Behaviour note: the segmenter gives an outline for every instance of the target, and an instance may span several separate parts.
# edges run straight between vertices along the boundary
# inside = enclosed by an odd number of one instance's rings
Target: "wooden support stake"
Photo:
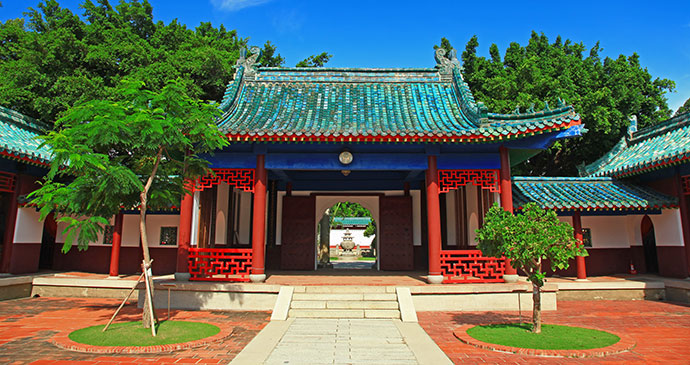
[[[135,284],[127,295],[122,302],[109,321],[103,329],[102,332],[105,332],[109,327],[114,320],[117,315],[136,288],[141,281],[142,277],[144,277],[145,273],[142,273]]]

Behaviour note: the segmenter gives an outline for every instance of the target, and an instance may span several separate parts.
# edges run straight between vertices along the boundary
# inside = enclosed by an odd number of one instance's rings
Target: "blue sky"
[[[262,45],[267,39],[275,44],[289,67],[309,55],[326,51],[333,55],[329,65],[335,67],[434,67],[433,48],[445,35],[457,49],[462,50],[473,33],[479,36],[479,53],[487,56],[490,43],[496,43],[503,52],[510,42],[526,43],[532,30],[545,33],[552,41],[557,35],[583,43],[589,48],[599,40],[605,56],[629,55],[634,51],[640,55],[642,65],[655,77],[669,78],[676,82],[676,92],[667,95],[671,109],[676,110],[690,95],[690,1],[551,1],[547,2],[525,1],[370,1],[256,0],[148,0],[154,5],[154,18],[166,22],[176,18],[193,28],[203,21],[211,21],[214,25],[223,24],[230,29],[236,29],[241,37],[249,37],[251,44]],[[3,6],[0,10],[0,20],[21,16],[27,7],[36,5],[39,0],[2,0]],[[80,14],[79,0],[59,0],[60,4]]]

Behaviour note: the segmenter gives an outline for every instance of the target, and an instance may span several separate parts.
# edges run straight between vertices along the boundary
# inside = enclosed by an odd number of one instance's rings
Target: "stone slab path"
[[[268,365],[303,364],[347,364],[356,365],[363,364],[397,365],[428,364],[440,365],[452,363],[417,323],[404,323],[399,320],[383,319],[323,319],[298,318],[271,322],[230,364],[264,364]]]
[[[338,319],[309,319],[297,318],[289,327],[266,361],[266,365],[294,364],[417,364],[415,357],[392,320]]]

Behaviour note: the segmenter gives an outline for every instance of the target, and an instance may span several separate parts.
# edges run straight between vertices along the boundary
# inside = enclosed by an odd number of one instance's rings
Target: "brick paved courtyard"
[[[198,348],[157,354],[121,355],[86,354],[59,349],[49,342],[50,338],[59,331],[69,332],[75,329],[106,322],[120,301],[105,299],[46,298],[28,298],[0,302],[0,363],[32,364],[55,364],[66,363],[89,364],[182,363],[228,363],[267,323],[269,316],[268,312],[171,311],[173,318],[222,323],[236,326],[233,334],[223,342]],[[631,352],[595,359],[554,359],[505,354],[475,348],[461,343],[452,334],[453,329],[464,323],[495,323],[517,320],[517,312],[418,312],[421,325],[455,363],[546,363],[553,364],[582,362],[597,363],[645,363],[690,364],[690,306],[648,301],[580,301],[576,302],[560,302],[558,312],[544,312],[545,322],[599,328],[629,334],[638,344]],[[137,319],[139,311],[130,304],[118,320]],[[165,309],[159,311],[160,318],[167,318]]]
[[[61,349],[48,342],[50,338],[59,331],[70,332],[78,328],[106,323],[120,302],[119,300],[103,299],[50,298],[29,298],[0,302],[0,364],[64,364],[68,363],[87,364],[130,364],[153,363],[158,364],[181,363],[202,363],[206,364],[219,363],[227,364],[266,324],[271,314],[267,312],[175,311],[171,311],[171,319],[194,320],[212,323],[221,323],[235,326],[232,335],[224,341],[197,348],[164,353],[133,355],[112,355],[79,353]],[[123,309],[117,321],[140,320],[139,311],[131,304]],[[167,310],[158,310],[159,319],[167,319]]]
[[[518,320],[518,312],[418,312],[420,324],[445,353],[457,364],[464,363],[508,363],[571,364],[583,362],[591,363],[624,364],[639,363],[690,364],[690,306],[650,301],[566,301],[558,303],[558,312],[544,312],[543,318],[545,323],[579,326],[609,330],[629,335],[636,341],[636,346],[632,351],[602,358],[586,359],[558,359],[499,353],[481,349],[461,343],[452,334],[453,329],[465,323],[500,323]],[[527,312],[523,312],[523,320],[531,321],[531,307]]]

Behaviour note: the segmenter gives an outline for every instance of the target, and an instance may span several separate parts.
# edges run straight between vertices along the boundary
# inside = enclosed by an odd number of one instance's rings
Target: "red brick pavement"
[[[543,312],[544,322],[558,324],[588,327],[628,334],[637,343],[632,351],[600,358],[582,359],[549,358],[500,353],[477,348],[460,342],[453,334],[453,330],[463,324],[505,323],[518,320],[518,312],[418,312],[420,324],[441,348],[456,364],[468,363],[569,364],[576,363],[637,364],[690,364],[690,306],[662,302],[644,301],[569,301],[558,303],[558,311]],[[531,320],[531,312],[523,313],[523,319]]]
[[[205,364],[228,363],[268,323],[270,313],[264,312],[183,311],[171,311],[171,319],[190,320],[234,326],[234,330],[231,336],[222,341],[191,349],[153,354],[129,355],[111,355],[80,353],[61,349],[50,343],[51,338],[58,333],[70,332],[79,328],[106,323],[119,304],[119,300],[105,299],[51,298],[28,298],[23,299],[0,302],[0,364],[143,364],[155,364],[190,363]],[[115,321],[140,320],[140,310],[133,304],[128,304]],[[157,310],[160,319],[167,319],[167,310]]]

